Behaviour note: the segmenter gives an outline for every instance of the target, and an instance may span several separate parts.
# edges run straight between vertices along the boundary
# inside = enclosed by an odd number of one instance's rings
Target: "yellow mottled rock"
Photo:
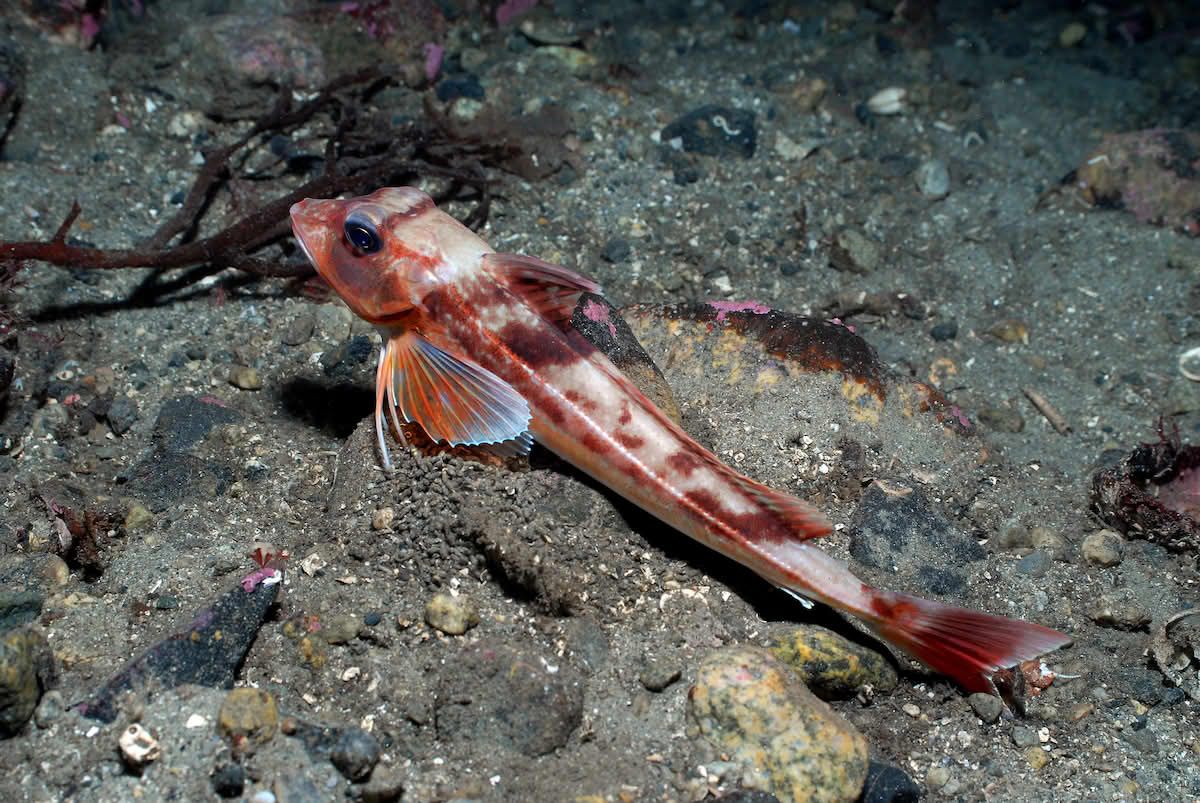
[[[702,737],[743,766],[743,783],[769,792],[785,803],[833,803],[858,799],[866,778],[868,763],[867,743],[863,735],[803,686],[794,672],[767,651],[752,647],[729,647],[710,654],[700,666],[688,700],[688,715]]]
[[[870,686],[879,691],[890,691],[896,687],[898,680],[895,670],[884,657],[825,628],[814,626],[804,626],[776,638],[769,651],[793,669],[805,684],[822,699],[844,699],[854,696],[861,687]]]
[[[231,690],[222,703],[219,713],[218,722],[221,733],[238,749],[267,743],[274,737],[279,725],[279,714],[274,697],[264,690],[246,687]]]

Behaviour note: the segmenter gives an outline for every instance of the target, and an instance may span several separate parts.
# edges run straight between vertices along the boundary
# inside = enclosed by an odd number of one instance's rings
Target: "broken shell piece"
[[[136,722],[124,730],[119,738],[119,745],[123,758],[131,768],[137,769],[161,757],[161,746],[146,728]]]
[[[1189,380],[1196,382],[1200,382],[1200,345],[1190,349],[1181,354],[1178,361],[1178,365],[1180,373]]]
[[[889,87],[875,93],[867,102],[867,106],[872,113],[882,115],[893,115],[902,113],[904,109],[903,99],[906,94],[906,89],[899,87]]]

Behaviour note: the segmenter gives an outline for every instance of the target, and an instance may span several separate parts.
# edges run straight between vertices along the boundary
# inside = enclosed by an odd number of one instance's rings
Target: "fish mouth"
[[[293,234],[303,253],[313,267],[319,267],[307,240],[307,234],[313,230],[314,221],[308,219],[304,209],[305,205],[310,203],[311,199],[306,199],[291,205],[289,212]]]

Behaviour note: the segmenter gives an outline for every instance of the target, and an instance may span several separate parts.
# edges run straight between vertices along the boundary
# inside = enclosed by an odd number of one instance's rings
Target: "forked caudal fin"
[[[933,669],[951,678],[968,693],[981,692],[997,695],[993,677],[998,670],[1015,666],[1067,645],[1073,640],[1061,633],[1026,621],[988,614],[938,602],[896,593],[874,590],[874,614],[858,613],[884,639],[911,654]]]

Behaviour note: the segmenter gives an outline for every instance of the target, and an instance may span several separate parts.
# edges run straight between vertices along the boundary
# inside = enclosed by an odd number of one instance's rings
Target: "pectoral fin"
[[[532,257],[513,254],[491,253],[483,256],[484,267],[506,282],[508,288],[544,316],[558,325],[570,320],[580,294],[584,292],[603,294],[601,286],[584,276],[567,268]]]
[[[531,440],[527,430],[531,419],[529,405],[509,384],[480,366],[446,351],[411,330],[389,340],[386,345],[394,374],[394,403],[404,420],[418,423],[434,442],[443,441],[451,445],[505,444],[505,450],[523,454],[529,451]]]

